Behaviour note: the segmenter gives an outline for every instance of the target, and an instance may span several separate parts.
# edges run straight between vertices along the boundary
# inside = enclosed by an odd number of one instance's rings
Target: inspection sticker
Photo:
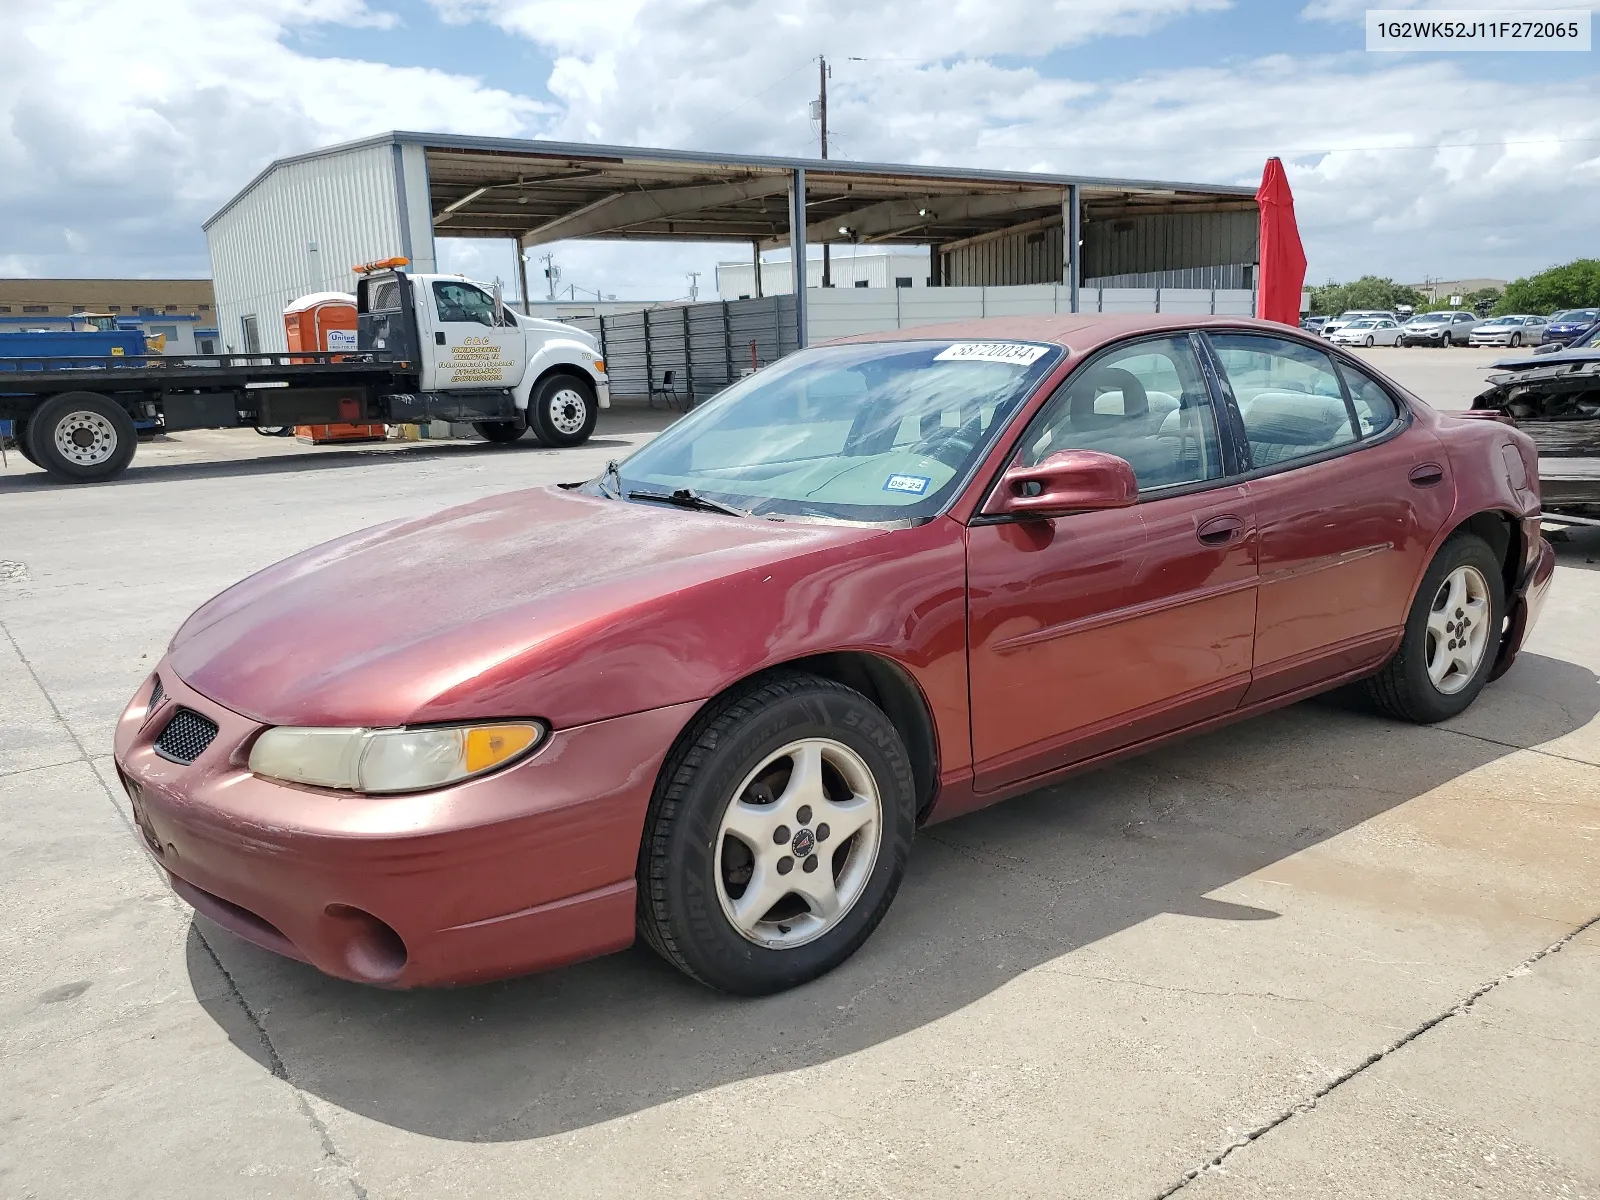
[[[901,492],[919,495],[925,493],[931,482],[931,478],[911,475],[896,474],[889,476],[881,490],[893,492]]]
[[[1048,347],[1017,343],[958,343],[948,347],[934,356],[935,361],[969,360],[1002,362],[1022,366],[1029,366],[1048,352]]]

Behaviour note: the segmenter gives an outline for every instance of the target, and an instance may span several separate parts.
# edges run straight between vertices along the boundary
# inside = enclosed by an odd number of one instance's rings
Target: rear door
[[[485,290],[463,280],[435,279],[428,282],[426,298],[418,294],[416,301],[422,336],[422,388],[428,391],[449,391],[514,388],[520,382],[528,360],[524,333]]]
[[[1404,406],[1372,377],[1299,340],[1252,333],[1217,333],[1208,336],[1247,460],[1245,477],[1260,529],[1260,570],[1253,677],[1246,704],[1280,695],[1383,660],[1400,632],[1432,537],[1453,506],[1453,484],[1442,448],[1430,432],[1408,421]]]
[[[987,792],[1231,710],[1248,689],[1255,618],[1256,536],[1248,496],[1229,474],[1202,365],[1190,336],[1180,333],[1114,347],[1081,366],[1029,424],[1012,460],[1030,465],[1061,449],[1084,448],[1115,454],[1134,465],[1141,501],[1131,508],[1042,519],[975,518],[968,531],[970,687],[976,788]]]

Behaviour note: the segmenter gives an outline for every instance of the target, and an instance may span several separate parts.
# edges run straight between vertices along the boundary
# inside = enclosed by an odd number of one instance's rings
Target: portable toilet
[[[354,352],[357,347],[357,301],[352,294],[338,292],[320,292],[301,296],[282,310],[289,351]],[[321,425],[295,426],[296,437],[316,444],[384,439],[386,427],[380,424],[328,424]]]

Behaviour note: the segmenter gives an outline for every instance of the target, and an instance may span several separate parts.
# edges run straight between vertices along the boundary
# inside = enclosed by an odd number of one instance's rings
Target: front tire
[[[785,671],[739,689],[708,706],[683,735],[661,771],[646,822],[638,873],[638,924],[643,937],[662,957],[698,981],[734,994],[761,996],[818,978],[852,956],[882,920],[903,878],[915,825],[915,796],[910,760],[898,733],[883,712],[858,692],[818,676]]]
[[[78,392],[60,395],[42,405],[29,420],[27,430],[30,456],[37,465],[66,482],[96,482],[110,479],[124,471],[134,455],[137,439],[133,420],[121,406],[96,393]]]
[[[571,374],[555,374],[545,379],[533,390],[528,407],[528,423],[541,443],[554,448],[566,448],[582,444],[592,435],[598,420],[598,404],[594,389],[588,381]]]
[[[1412,606],[1398,651],[1382,671],[1367,682],[1367,694],[1385,715],[1421,724],[1431,724],[1458,715],[1471,705],[1485,685],[1498,656],[1505,613],[1505,599],[1501,565],[1488,544],[1476,535],[1458,532],[1442,546],[1425,575]]]
[[[1522,343],[1521,334],[1513,334],[1509,343],[1510,347],[1517,348],[1521,346]]]
[[[1363,343],[1366,348],[1372,348],[1375,344],[1375,339],[1373,335],[1368,335]]]
[[[521,438],[528,428],[519,421],[474,422],[474,430],[488,442],[500,444],[511,443]]]

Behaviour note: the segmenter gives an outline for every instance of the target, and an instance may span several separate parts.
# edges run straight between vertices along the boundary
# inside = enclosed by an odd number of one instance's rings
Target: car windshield
[[[1581,348],[1600,348],[1600,329],[1597,329],[1591,336],[1584,341]]]
[[[1590,309],[1580,309],[1578,310],[1567,310],[1556,313],[1549,318],[1550,323],[1577,323],[1586,324],[1595,320],[1600,314],[1600,310]]]
[[[1379,322],[1374,319],[1368,318],[1351,322],[1348,328],[1354,329],[1375,327]]]
[[[1489,320],[1484,324],[1487,326],[1501,326],[1518,325],[1522,322],[1522,317],[1502,317]]]
[[[1420,314],[1409,319],[1408,324],[1415,324],[1436,323],[1450,320],[1454,314],[1448,311]]]
[[[669,496],[684,489],[760,516],[820,517],[865,522],[915,520],[933,516],[950,502],[999,430],[1062,356],[1061,348],[1028,342],[921,340],[834,346],[801,351],[733,385],[691,413],[592,485],[608,494]]]

